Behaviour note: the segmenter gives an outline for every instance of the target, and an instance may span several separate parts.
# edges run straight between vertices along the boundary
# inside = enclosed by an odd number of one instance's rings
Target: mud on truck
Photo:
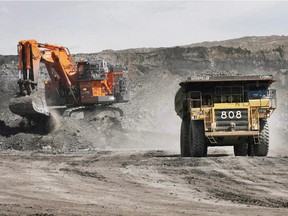
[[[207,148],[210,146],[234,146],[234,152],[235,156],[267,156],[269,147],[269,130],[267,120],[276,108],[276,90],[271,88],[271,84],[275,81],[271,75],[251,75],[247,76],[241,75],[217,76],[203,75],[193,79],[189,78],[185,81],[180,83],[181,87],[175,95],[175,110],[178,116],[182,119],[180,137],[181,157],[203,157],[207,156]]]

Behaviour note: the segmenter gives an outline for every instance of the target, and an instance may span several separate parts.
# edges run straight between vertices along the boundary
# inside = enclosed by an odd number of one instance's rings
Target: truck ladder
[[[253,135],[254,144],[259,144],[259,135]]]
[[[214,137],[215,136],[208,135],[207,137],[210,143],[212,144],[216,144],[217,142]]]
[[[212,121],[213,123],[212,118],[212,109],[208,109],[210,110],[206,113],[205,114],[204,122],[205,124],[205,129],[209,131],[211,131],[212,127]]]

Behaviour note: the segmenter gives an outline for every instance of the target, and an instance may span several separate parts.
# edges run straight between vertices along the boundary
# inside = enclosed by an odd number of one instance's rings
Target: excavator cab
[[[107,63],[103,60],[99,61],[93,62],[84,61],[86,62],[78,62],[77,65],[77,70],[79,75],[78,79],[82,81],[93,80],[102,80],[106,79],[105,73],[108,73],[108,70]],[[103,65],[104,62],[106,66],[104,70],[104,68]]]
[[[127,82],[124,81],[128,79],[127,78],[124,72],[124,68],[119,69],[114,71],[114,66],[108,65],[106,61],[102,60],[91,62],[77,62],[77,68],[79,76],[80,102],[82,104],[88,105],[101,104],[109,104],[123,102],[128,102],[127,86]]]

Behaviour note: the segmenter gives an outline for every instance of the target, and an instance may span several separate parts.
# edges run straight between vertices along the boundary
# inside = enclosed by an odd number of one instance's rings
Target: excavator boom
[[[12,112],[23,117],[36,118],[40,116],[49,116],[49,111],[45,97],[45,89],[44,80],[39,72],[40,62],[44,63],[47,67],[51,64],[61,79],[61,84],[69,89],[72,85],[72,80],[68,76],[76,73],[76,68],[73,64],[72,56],[67,51],[65,47],[44,43],[39,43],[35,40],[21,40],[18,45],[18,56],[19,54],[18,68],[19,80],[18,78],[19,92],[16,97],[10,100],[9,107]]]

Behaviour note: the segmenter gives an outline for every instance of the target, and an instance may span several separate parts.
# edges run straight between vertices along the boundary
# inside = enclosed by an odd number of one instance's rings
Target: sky
[[[91,53],[109,49],[117,50],[133,48],[152,47],[168,47],[186,45],[198,42],[209,41],[216,41],[249,36],[288,35],[288,2],[284,1],[89,1],[17,1],[0,1],[0,55],[17,55],[17,41],[35,38],[38,42],[55,44],[68,47],[71,53]]]

